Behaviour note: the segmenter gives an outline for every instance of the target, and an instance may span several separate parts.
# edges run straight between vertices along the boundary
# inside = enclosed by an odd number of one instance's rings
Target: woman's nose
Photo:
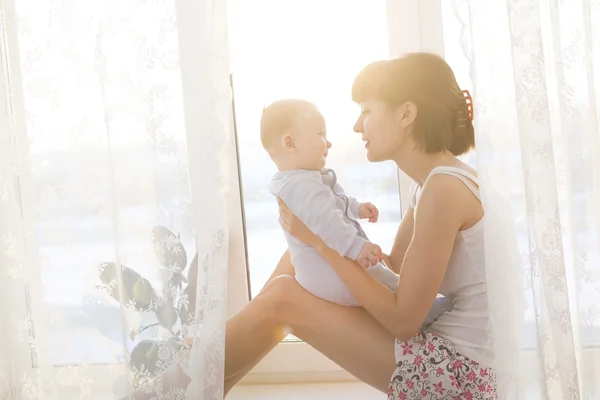
[[[328,149],[331,148],[332,144],[328,139],[327,141],[327,147]]]
[[[353,127],[353,131],[357,133],[362,133],[362,117],[359,117],[356,121]]]

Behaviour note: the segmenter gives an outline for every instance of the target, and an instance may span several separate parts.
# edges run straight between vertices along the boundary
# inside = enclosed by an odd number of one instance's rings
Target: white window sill
[[[241,384],[233,388],[225,400],[383,400],[387,397],[382,393],[363,383],[358,381],[342,381],[340,382],[302,383],[274,384]],[[89,397],[84,397],[88,400],[103,400],[120,398],[122,396],[117,396],[111,391],[107,392],[97,392]],[[80,400],[82,397],[78,390],[71,393],[61,393],[61,400]]]
[[[381,400],[386,398],[385,394],[361,382],[347,382],[321,383],[305,383],[283,384],[255,385],[240,385],[233,388],[225,400],[337,400]]]

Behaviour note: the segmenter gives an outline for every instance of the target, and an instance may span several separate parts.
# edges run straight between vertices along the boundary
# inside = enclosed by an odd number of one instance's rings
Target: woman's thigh
[[[277,305],[274,311],[276,318],[284,325],[290,328],[292,333],[306,342],[359,379],[384,392],[388,391],[390,378],[396,367],[394,352],[395,338],[384,328],[362,307],[351,307],[338,305],[318,298],[302,288],[292,276],[278,276],[271,281],[257,298],[263,297],[272,304]]]

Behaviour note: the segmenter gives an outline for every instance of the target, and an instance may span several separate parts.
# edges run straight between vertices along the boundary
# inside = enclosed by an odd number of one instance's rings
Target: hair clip
[[[468,90],[462,90],[463,95],[464,95],[467,106],[470,121],[473,121],[474,113],[473,104],[473,100]]]

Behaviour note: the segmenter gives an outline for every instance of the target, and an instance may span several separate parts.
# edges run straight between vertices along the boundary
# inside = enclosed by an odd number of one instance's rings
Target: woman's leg
[[[307,292],[290,276],[279,276],[274,278],[256,298],[227,324],[225,370],[229,388],[246,372],[280,341],[284,334],[284,327],[289,327],[294,335],[302,339],[356,377],[382,391],[387,391],[389,380],[395,368],[394,345],[395,339],[361,307],[349,307],[337,305],[320,299]]]
[[[269,325],[273,327],[272,331],[265,330],[253,332],[252,337],[248,337],[248,330],[254,323],[255,314],[265,317],[266,308],[273,309],[268,301],[258,301],[253,300],[237,314],[228,319],[226,326],[225,369],[225,380],[241,375],[235,380],[235,384],[242,377],[286,336],[283,330],[275,327],[277,322],[274,317]],[[290,253],[285,251],[274,271],[261,291],[262,292],[274,278],[283,275],[294,275],[295,271],[290,259]]]
[[[286,335],[282,330],[280,335],[268,336],[264,342],[260,343],[255,342],[255,347],[246,351],[244,355],[240,354],[236,354],[227,356],[228,345],[226,345],[225,373],[224,390],[225,395],[267,354],[279,343],[285,338]],[[228,320],[227,324],[226,333],[234,338],[226,338],[226,343],[231,343],[239,333],[239,329],[243,329],[246,322],[244,316],[252,315],[252,311],[249,312],[244,310]],[[286,251],[281,258],[276,268],[267,281],[265,286],[277,276],[286,275],[295,276],[295,271],[290,259],[289,251]],[[230,372],[237,370],[239,372]]]

